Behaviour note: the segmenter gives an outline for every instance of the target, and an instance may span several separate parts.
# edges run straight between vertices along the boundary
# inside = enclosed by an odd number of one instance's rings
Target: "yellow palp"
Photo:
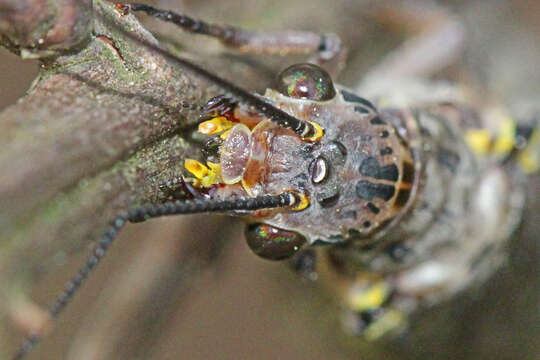
[[[228,130],[219,135],[221,139],[225,140],[228,136],[230,134],[230,130]]]
[[[209,135],[219,133],[229,129],[235,124],[224,117],[220,116],[204,122],[200,123],[197,130],[201,133]]]
[[[208,161],[207,162],[207,166],[213,171],[217,174],[221,174],[221,165],[219,163],[215,163]]]
[[[201,186],[206,187],[219,183],[220,175],[215,171],[196,160],[192,159],[186,159],[184,165],[187,171],[188,171],[195,176]],[[211,163],[213,168],[219,167],[219,165]]]

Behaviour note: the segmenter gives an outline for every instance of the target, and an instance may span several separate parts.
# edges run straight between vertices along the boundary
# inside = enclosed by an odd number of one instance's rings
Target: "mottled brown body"
[[[372,320],[359,322],[358,315],[376,311],[379,315],[396,311],[400,314],[408,314],[422,306],[430,305],[450,297],[474,284],[480,284],[497,269],[504,259],[504,248],[519,222],[524,200],[522,190],[524,176],[516,167],[504,167],[495,156],[478,156],[465,140],[467,131],[472,128],[483,127],[494,120],[486,118],[464,105],[434,102],[402,109],[387,108],[381,110],[380,115],[383,120],[393,124],[409,145],[416,161],[418,188],[410,207],[392,227],[375,235],[378,241],[367,247],[357,242],[350,242],[343,246],[330,249],[328,253],[328,263],[320,266],[335,275],[328,275],[333,288],[337,289],[351,314],[345,322],[353,332],[364,332]],[[391,289],[376,306],[366,308],[354,304],[374,287],[382,287]],[[391,332],[403,327],[404,321],[393,318]],[[377,330],[379,334],[370,336],[375,339],[386,332]]]
[[[501,251],[518,223],[523,203],[520,172],[504,168],[496,157],[476,155],[465,139],[469,129],[487,127],[486,123],[494,121],[458,103],[423,100],[403,108],[383,107],[380,111],[368,101],[338,86],[337,94],[333,99],[323,102],[290,98],[274,90],[267,90],[265,97],[272,104],[300,119],[319,123],[325,131],[323,138],[314,144],[304,141],[292,132],[263,119],[251,131],[243,132],[242,149],[227,143],[239,144],[232,136],[226,138],[221,158],[242,158],[242,185],[228,185],[215,194],[227,199],[231,194],[256,196],[292,190],[308,195],[310,206],[302,211],[282,210],[262,210],[252,214],[251,219],[304,235],[311,244],[340,243],[325,252],[317,270],[347,305],[353,317],[377,310],[379,315],[388,312],[393,315],[389,328],[394,331],[402,326],[401,316],[414,310],[420,305],[435,303],[475,283],[480,283],[496,269],[502,260]],[[367,310],[357,303],[374,286],[386,289],[383,296]],[[250,111],[240,105],[236,113],[240,118]]]
[[[273,90],[268,90],[265,96],[274,105],[302,120],[317,121],[325,131],[324,137],[318,142],[310,143],[304,141],[291,131],[264,120],[252,129],[250,141],[243,141],[243,146],[251,146],[250,155],[244,162],[242,181],[249,196],[280,193],[286,190],[293,190],[307,195],[310,199],[310,207],[300,212],[260,212],[253,217],[280,228],[297,231],[307,237],[310,243],[320,242],[327,243],[344,242],[348,240],[367,239],[370,234],[386,225],[401,212],[409,199],[414,178],[414,167],[411,153],[392,125],[380,117],[376,109],[368,102],[342,89],[333,100],[322,102],[289,98]],[[229,135],[224,144],[225,149],[235,149],[237,155],[245,153],[230,143],[238,143],[237,138]],[[232,154],[221,152],[221,158],[230,158]],[[224,197],[229,196],[231,189],[223,189]],[[234,127],[231,132],[237,132]]]

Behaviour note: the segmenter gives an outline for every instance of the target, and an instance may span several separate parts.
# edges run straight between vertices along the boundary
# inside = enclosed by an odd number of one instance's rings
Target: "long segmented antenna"
[[[213,37],[226,42],[234,37],[235,28],[225,27],[207,23],[203,21],[189,17],[183,14],[179,14],[172,11],[158,9],[146,4],[135,3],[123,4],[118,2],[115,6],[124,14],[126,14],[130,11],[139,12],[144,12],[148,15],[164,21],[172,23],[189,32]]]
[[[258,97],[235,85],[211,73],[195,64],[174,55],[156,46],[138,38],[134,35],[122,29],[117,29],[129,38],[139,43],[149,49],[158,53],[165,58],[178,64],[189,71],[221,88],[227,92],[227,96],[231,97],[238,101],[251,105],[263,115],[281,127],[293,130],[298,135],[304,140],[309,141],[316,141],[322,137],[323,131],[318,124],[311,122],[306,122],[296,118],[264,101]],[[197,33],[206,34],[213,31],[218,32],[227,30],[195,20],[182,15],[175,14],[180,22],[192,23],[191,31]],[[130,9],[148,12],[158,10],[145,5],[137,4],[126,5],[119,3],[115,5],[123,15]],[[187,24],[186,28],[191,28]],[[208,34],[213,36],[217,35]]]
[[[243,198],[231,200],[214,200],[210,199],[200,200],[167,202],[160,204],[150,204],[133,208],[118,215],[111,223],[101,238],[97,246],[85,264],[67,284],[65,288],[49,309],[49,313],[52,319],[56,318],[64,309],[93,269],[97,266],[120,231],[128,221],[134,223],[158,217],[175,215],[214,212],[222,212],[242,210],[248,211],[284,207],[292,207],[302,201],[300,196],[291,192],[285,192],[278,195],[270,195],[251,198]],[[20,360],[37,344],[41,337],[40,333],[31,333],[25,340],[12,360]]]

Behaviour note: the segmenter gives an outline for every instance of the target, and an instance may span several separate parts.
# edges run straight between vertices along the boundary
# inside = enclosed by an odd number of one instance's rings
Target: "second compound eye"
[[[319,101],[324,101],[332,99],[336,94],[330,75],[323,69],[315,65],[306,63],[293,65],[286,69],[280,74],[278,79],[277,90],[284,95],[295,98]]]

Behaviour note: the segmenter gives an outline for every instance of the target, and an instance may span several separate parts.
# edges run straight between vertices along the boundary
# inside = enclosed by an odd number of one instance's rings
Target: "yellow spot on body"
[[[488,153],[490,149],[491,140],[491,136],[487,130],[479,129],[473,129],[475,130],[470,130],[466,132],[465,137],[468,144],[474,152],[478,155],[484,155]]]
[[[492,151],[497,154],[505,154],[509,152],[513,149],[515,145],[515,141],[516,125],[514,121],[508,116],[504,116],[500,126],[500,130],[498,136],[495,141],[492,147]]]
[[[313,136],[303,138],[303,140],[313,142],[317,141],[322,138],[323,134],[324,136],[324,131],[323,129],[318,123],[314,122],[308,122],[314,127],[315,133]]]
[[[380,338],[391,331],[395,331],[400,328],[404,325],[404,315],[399,311],[395,309],[390,309],[385,313],[380,318],[375,320],[365,331],[364,334],[365,338],[369,341],[374,341]]]
[[[359,312],[376,308],[380,307],[388,297],[390,293],[391,289],[386,283],[382,282],[378,282],[366,290],[362,291],[355,291],[349,296],[348,301],[349,307],[353,310]]]
[[[221,116],[222,117],[217,117],[207,121],[205,121],[199,124],[198,129],[199,132],[208,135],[220,133],[231,128],[234,124],[234,123]]]
[[[206,187],[216,184],[220,183],[220,173],[208,167],[196,160],[192,159],[186,159],[184,165],[187,171],[194,175],[198,181],[194,184],[201,186]],[[211,163],[213,167],[217,169],[220,165]]]

